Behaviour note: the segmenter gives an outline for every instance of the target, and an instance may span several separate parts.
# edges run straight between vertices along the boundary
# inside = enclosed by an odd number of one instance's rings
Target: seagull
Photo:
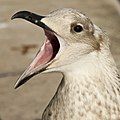
[[[91,21],[86,15],[79,11],[71,8],[63,8],[52,11],[48,15],[42,16],[32,12],[28,11],[20,11],[14,14],[11,19],[20,18],[24,19],[44,29],[45,37],[45,41],[32,62],[29,66],[24,72],[18,79],[14,87],[17,88],[26,82],[31,78],[36,75],[42,73],[55,72],[59,72],[63,74],[63,77],[57,90],[50,102],[47,106],[42,115],[42,120],[120,120],[120,84],[119,73],[114,60],[111,54],[109,46],[110,46],[109,39],[106,33],[100,28]]]

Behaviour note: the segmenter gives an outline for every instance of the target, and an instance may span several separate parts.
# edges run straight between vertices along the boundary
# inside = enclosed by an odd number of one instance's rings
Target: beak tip
[[[17,82],[14,86],[14,89],[16,89],[22,85],[18,83]]]
[[[18,18],[18,17],[16,12],[11,18],[11,20],[16,19],[14,18]]]
[[[12,21],[15,17],[15,13],[14,15],[12,15],[11,19]]]
[[[14,18],[14,14],[11,18],[12,21]]]
[[[23,85],[25,81],[23,80],[25,79],[18,79],[14,86],[14,89],[16,89],[22,85]]]
[[[12,20],[16,18],[24,18],[26,14],[27,15],[31,12],[25,11],[20,11],[16,13],[11,17],[11,21]]]
[[[17,89],[16,85],[14,88],[15,89]]]
[[[33,74],[27,76],[25,73],[27,72],[25,71],[18,79],[14,86],[14,89],[16,89],[21,86],[25,83],[32,77],[36,74]]]
[[[19,87],[16,83],[14,86],[14,89],[17,89]]]

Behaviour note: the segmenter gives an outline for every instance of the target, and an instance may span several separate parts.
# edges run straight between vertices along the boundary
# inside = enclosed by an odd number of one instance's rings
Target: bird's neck
[[[83,116],[86,118],[91,116],[91,119],[98,119],[101,114],[101,119],[105,119],[109,116],[112,120],[112,117],[114,114],[119,116],[120,112],[117,111],[120,110],[120,101],[119,103],[120,97],[120,83],[118,79],[116,66],[112,57],[110,53],[107,54],[109,55],[104,55],[105,51],[104,53],[91,53],[91,55],[84,58],[84,59],[77,63],[73,64],[68,72],[64,72],[64,77],[54,97],[51,101],[48,108],[45,113],[49,114],[49,111],[52,111],[58,118],[58,115],[65,117],[75,116],[76,117],[72,119],[78,120],[77,119],[78,116],[78,119]],[[62,114],[64,110],[65,114]]]
[[[100,51],[101,52],[96,51],[87,56],[82,59],[77,64],[77,62],[71,67],[71,71],[65,73],[64,79],[65,83],[65,87],[67,87],[69,86],[71,94],[75,94],[79,93],[78,96],[85,98],[86,95],[86,99],[89,100],[90,96],[88,95],[95,95],[99,100],[100,101],[104,103],[106,102],[106,99],[110,99],[112,96],[112,99],[116,99],[117,103],[119,101],[120,97],[120,81],[118,77],[118,71],[116,67],[116,65],[112,56],[109,50],[110,49],[104,49]],[[106,98],[107,97],[109,98]]]

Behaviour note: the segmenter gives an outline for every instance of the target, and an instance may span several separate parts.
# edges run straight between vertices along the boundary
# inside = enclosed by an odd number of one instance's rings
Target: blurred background
[[[81,11],[91,18],[92,21],[104,30],[106,31],[111,41],[111,51],[114,57],[119,70],[120,70],[120,13],[120,9],[119,0],[65,0],[36,0],[0,0],[0,120],[39,120],[44,109],[54,94],[60,81],[62,76],[56,73],[42,75],[42,74],[36,76],[31,80],[21,87],[15,91],[14,86],[15,82],[19,76],[28,66],[38,50],[42,44],[44,39],[44,34],[42,30],[34,25],[20,19],[15,20],[11,21],[10,19],[13,14],[18,11],[23,10],[28,10],[43,15],[47,14],[51,11],[59,8],[68,7],[77,9]]]

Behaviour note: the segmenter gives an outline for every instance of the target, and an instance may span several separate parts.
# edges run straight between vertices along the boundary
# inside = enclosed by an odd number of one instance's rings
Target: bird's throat
[[[97,119],[98,119],[100,115],[102,119],[106,119],[106,115],[109,115],[112,119],[113,113],[110,112],[112,111],[116,112],[115,111],[114,105],[118,106],[117,105],[119,101],[119,98],[117,101],[116,96],[116,95],[114,92],[114,90],[112,90],[108,92],[108,89],[106,89],[106,82],[105,84],[100,80],[92,76],[85,74],[87,75],[80,75],[80,73],[78,78],[78,74],[77,74],[71,73],[73,74],[66,74],[61,82],[55,95],[49,104],[43,115],[44,116],[54,117],[55,114],[56,116],[56,120],[59,119],[57,120],[61,119],[58,117],[65,118],[67,119],[65,120],[77,120],[81,118],[86,119],[84,118]],[[116,103],[113,102],[115,102],[114,100],[116,99]],[[117,115],[118,115],[118,113],[114,113]],[[119,107],[115,109],[119,109]],[[120,95],[117,96],[120,97]]]

